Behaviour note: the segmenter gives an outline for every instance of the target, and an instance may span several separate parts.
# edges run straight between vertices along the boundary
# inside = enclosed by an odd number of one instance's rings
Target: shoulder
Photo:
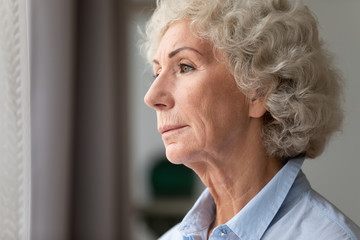
[[[305,192],[295,201],[281,209],[274,221],[265,234],[264,239],[271,239],[281,233],[281,239],[302,239],[306,240],[310,239],[323,240],[360,240],[360,228],[351,220],[347,217],[338,209],[314,190],[310,189],[306,192]]]
[[[178,231],[179,224],[176,225],[169,230],[163,235],[158,239],[160,240],[182,240],[183,238],[183,237],[179,230]]]
[[[337,208],[317,192],[311,189],[307,195],[307,199],[311,208],[309,211],[310,213],[309,218],[313,218],[317,222],[318,227],[317,231],[319,235],[325,235],[325,233],[329,233],[322,239],[348,239],[355,240],[360,239],[360,228],[350,219]]]

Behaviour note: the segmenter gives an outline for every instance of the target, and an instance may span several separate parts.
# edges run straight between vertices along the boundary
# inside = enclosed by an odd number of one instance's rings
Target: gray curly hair
[[[342,79],[338,70],[334,67],[331,56],[323,46],[323,42],[319,38],[316,18],[305,5],[298,3],[293,6],[286,0],[157,0],[157,7],[146,28],[146,47],[148,60],[152,61],[162,37],[170,26],[175,22],[182,20],[188,20],[194,34],[203,39],[211,40],[215,49],[223,51],[228,61],[228,67],[239,87],[249,98],[254,99],[260,97],[264,99],[267,111],[264,117],[263,136],[263,143],[269,155],[284,159],[304,153],[310,158],[314,158],[322,153],[326,144],[333,133],[340,128],[343,117],[341,107]]]

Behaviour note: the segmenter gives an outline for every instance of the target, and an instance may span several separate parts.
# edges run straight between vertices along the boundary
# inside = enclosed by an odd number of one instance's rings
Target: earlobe
[[[263,117],[267,110],[266,111],[265,104],[263,98],[258,98],[250,100],[249,105],[249,116],[253,118],[259,118]]]

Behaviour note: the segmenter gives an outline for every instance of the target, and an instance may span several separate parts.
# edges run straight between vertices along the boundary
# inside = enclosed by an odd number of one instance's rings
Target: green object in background
[[[170,163],[165,157],[157,162],[154,166],[151,171],[151,181],[153,193],[155,197],[191,197],[193,193],[195,177],[193,171],[183,165],[177,165]]]

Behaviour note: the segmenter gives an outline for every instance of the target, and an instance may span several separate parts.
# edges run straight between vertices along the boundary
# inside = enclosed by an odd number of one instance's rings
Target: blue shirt
[[[300,169],[304,160],[302,157],[291,159],[256,196],[236,215],[226,223],[215,228],[209,239],[212,240],[255,240],[259,239],[268,240],[354,240],[360,239],[360,228],[329,202],[312,189],[306,177]],[[161,237],[160,240],[203,240],[207,239],[208,228],[215,218],[216,209],[214,200],[207,188],[201,195],[193,207],[184,218],[182,222],[174,227]]]

